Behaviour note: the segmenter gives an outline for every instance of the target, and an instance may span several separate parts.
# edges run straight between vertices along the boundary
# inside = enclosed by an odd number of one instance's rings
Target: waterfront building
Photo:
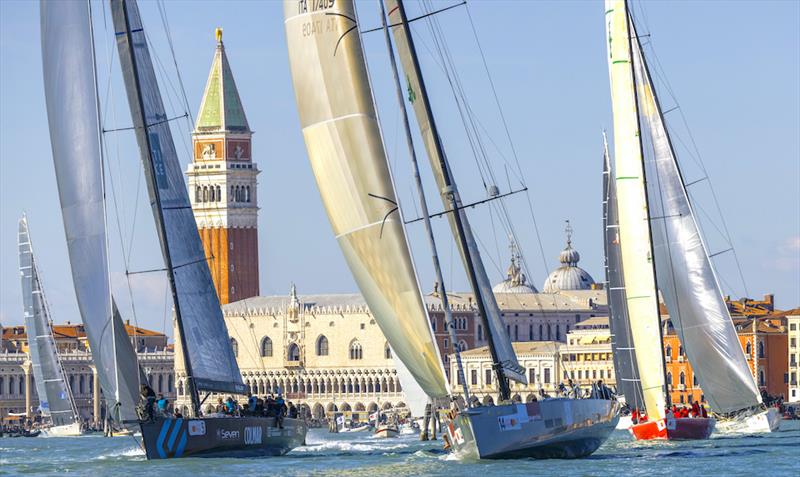
[[[105,413],[98,375],[94,367],[83,325],[69,324],[53,326],[58,349],[79,413],[83,419],[95,422],[95,418],[102,419]],[[11,412],[30,412],[38,407],[38,399],[32,371],[32,364],[27,353],[27,334],[24,326],[2,327],[2,342],[4,346],[0,351],[0,420]],[[164,394],[169,399],[175,399],[174,354],[165,334],[126,324],[126,330],[137,351],[138,360],[155,392]]]
[[[609,320],[607,316],[589,318],[577,324],[574,330],[567,334],[567,344],[561,346],[561,353],[562,365],[569,378],[584,388],[588,388],[593,383],[602,380],[604,384],[614,388],[617,384],[614,369]]]
[[[249,127],[223,44],[221,29],[217,29],[217,41],[210,71],[192,135],[193,159],[187,170],[189,194],[195,218],[220,302],[225,304],[259,295],[257,178],[259,171],[257,165],[252,159],[252,132]]]
[[[797,383],[800,382],[800,308],[796,308],[785,313],[786,315],[788,334],[788,380],[788,390],[787,401],[794,402],[800,401],[800,385]]]

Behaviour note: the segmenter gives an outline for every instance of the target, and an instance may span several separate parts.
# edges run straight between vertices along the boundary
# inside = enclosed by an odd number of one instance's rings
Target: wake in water
[[[124,460],[131,457],[145,457],[145,451],[139,447],[131,447],[124,449],[120,450],[97,456],[96,459],[99,460]]]

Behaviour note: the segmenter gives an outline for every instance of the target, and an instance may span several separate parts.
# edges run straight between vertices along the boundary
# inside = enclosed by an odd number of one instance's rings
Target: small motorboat
[[[41,429],[42,437],[74,437],[82,435],[83,433],[80,422],[73,422],[73,423],[65,425],[46,427]]]
[[[377,427],[373,435],[377,438],[386,438],[397,437],[399,433],[398,426],[393,424],[384,424]]]

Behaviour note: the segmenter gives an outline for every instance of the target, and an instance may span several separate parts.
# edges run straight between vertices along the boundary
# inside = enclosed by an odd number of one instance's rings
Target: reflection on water
[[[488,475],[515,476],[592,475],[706,475],[716,469],[724,469],[724,475],[763,475],[767,468],[769,476],[800,476],[800,432],[785,432],[752,436],[721,435],[705,441],[669,442],[652,441],[634,442],[625,431],[616,431],[605,445],[589,458],[578,460],[459,461],[441,450],[441,441],[421,443],[416,435],[402,435],[396,438],[374,439],[370,433],[330,434],[324,429],[310,430],[306,445],[281,458],[247,459],[183,459],[147,462],[143,453],[131,437],[104,438],[99,436],[72,438],[0,438],[0,474],[61,475],[68,472],[95,477],[146,473],[148,477],[176,477],[184,475],[227,475],[237,477],[271,475],[350,475],[365,477],[419,475],[479,476]]]

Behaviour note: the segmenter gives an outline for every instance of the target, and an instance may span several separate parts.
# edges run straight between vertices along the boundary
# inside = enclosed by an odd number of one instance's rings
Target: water
[[[72,438],[0,438],[0,475],[34,475],[51,476],[69,474],[94,477],[135,475],[175,477],[189,475],[220,475],[236,477],[272,475],[347,475],[372,477],[387,476],[445,475],[452,476],[541,476],[678,475],[682,476],[718,474],[728,476],[800,476],[800,431],[747,436],[718,435],[707,441],[667,442],[633,442],[626,431],[618,431],[591,457],[579,460],[458,461],[440,450],[441,441],[421,443],[415,435],[405,435],[392,439],[374,439],[367,433],[329,434],[325,428],[309,431],[308,446],[297,449],[284,457],[257,459],[208,459],[194,458],[147,462],[144,455],[131,437],[104,438],[99,436]]]

